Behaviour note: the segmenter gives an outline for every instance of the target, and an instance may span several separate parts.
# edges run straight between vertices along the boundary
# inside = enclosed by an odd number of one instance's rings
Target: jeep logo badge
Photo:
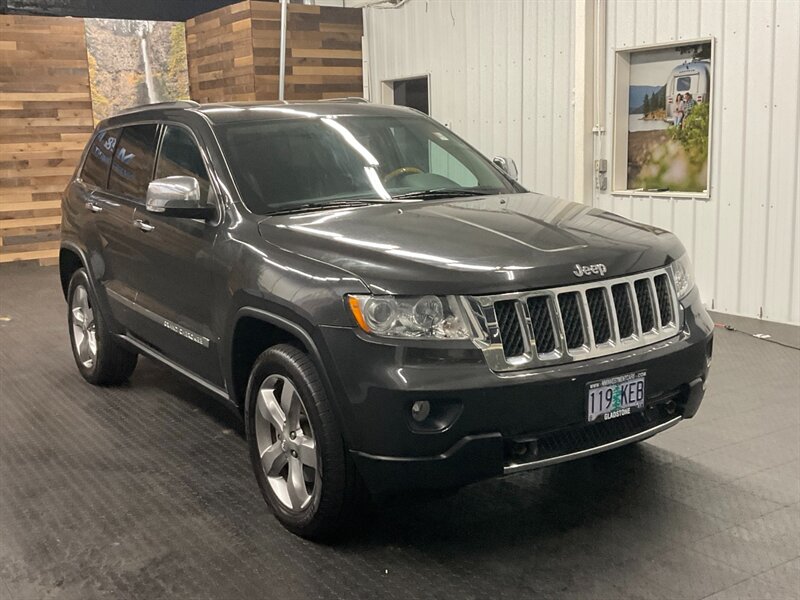
[[[603,276],[608,271],[605,265],[601,263],[596,264],[583,266],[584,265],[576,264],[573,273],[576,277],[581,277],[591,275],[598,275]]]

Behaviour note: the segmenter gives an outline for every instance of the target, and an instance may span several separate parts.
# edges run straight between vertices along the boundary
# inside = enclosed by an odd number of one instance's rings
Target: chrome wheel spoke
[[[75,292],[73,302],[76,307],[83,309],[87,305],[86,298],[86,294],[85,290],[82,286],[78,286]]]
[[[287,459],[280,442],[274,442],[262,451],[260,455],[263,468],[268,477],[275,477],[279,476],[280,472],[287,463]]]
[[[70,309],[72,323],[73,341],[75,353],[84,367],[91,368],[97,355],[97,349],[96,326],[93,311],[89,303],[88,291],[80,284],[75,290],[72,297]]]
[[[293,384],[287,378],[284,383],[281,393],[281,406],[286,417],[286,421],[289,427],[294,430],[299,428],[300,403],[297,398],[297,391]]]
[[[80,309],[85,315],[91,310],[88,299],[88,295],[86,290],[83,286],[79,286],[76,290],[75,295],[75,301],[76,307]]]
[[[315,439],[304,435],[298,437],[296,440],[298,448],[297,450],[299,459],[302,464],[303,465],[316,471],[317,467],[317,460]]]
[[[81,360],[88,360],[89,356],[90,349],[89,348],[88,335],[83,335],[78,345],[78,353]]]
[[[257,408],[261,416],[266,420],[280,433],[285,424],[286,418],[284,413],[277,401],[273,389],[266,389],[262,388],[259,393],[258,404]]]
[[[84,347],[86,335],[81,327],[75,326],[73,328],[74,343],[76,351],[81,361],[85,360],[84,352],[83,354],[82,349]]]
[[[306,488],[305,478],[303,472],[302,464],[298,458],[290,457],[289,464],[287,484],[287,489],[292,508],[296,510],[302,508],[310,496]]]
[[[86,337],[87,339],[87,344],[91,359],[95,357],[97,353],[96,335],[95,335],[94,331],[89,331]]]

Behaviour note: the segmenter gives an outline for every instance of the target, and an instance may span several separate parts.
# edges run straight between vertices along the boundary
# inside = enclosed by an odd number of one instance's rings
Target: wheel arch
[[[61,246],[59,253],[59,275],[63,295],[66,301],[70,282],[74,273],[79,269],[85,267],[85,263],[79,251],[73,247],[65,246]]]
[[[338,417],[338,412],[333,387],[318,345],[306,329],[285,317],[263,309],[249,306],[238,309],[234,318],[228,350],[229,354],[230,395],[242,411],[248,410],[246,395],[247,385],[252,367],[259,355],[269,347],[282,343],[293,344],[308,354],[318,371],[328,395],[331,399]]]

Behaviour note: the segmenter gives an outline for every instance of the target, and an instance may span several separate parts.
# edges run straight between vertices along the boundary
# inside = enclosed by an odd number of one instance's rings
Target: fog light
[[[411,413],[412,417],[415,421],[420,422],[424,421],[429,415],[431,409],[429,401],[422,400],[424,401],[415,401],[412,405],[411,409]]]

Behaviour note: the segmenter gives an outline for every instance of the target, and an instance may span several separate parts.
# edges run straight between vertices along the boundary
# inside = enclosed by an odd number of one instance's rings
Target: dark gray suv
[[[695,415],[702,398],[711,357],[713,324],[702,305],[683,246],[673,234],[583,205],[526,192],[516,181],[512,160],[488,160],[442,125],[413,110],[351,100],[311,103],[198,105],[189,102],[141,107],[100,123],[64,196],[60,273],[66,299],[72,347],[79,371],[91,383],[112,386],[128,379],[140,353],[165,363],[243,416],[256,480],[276,516],[290,531],[312,538],[332,532],[365,492],[377,497],[405,490],[451,490],[477,480],[547,466],[642,440]]]

